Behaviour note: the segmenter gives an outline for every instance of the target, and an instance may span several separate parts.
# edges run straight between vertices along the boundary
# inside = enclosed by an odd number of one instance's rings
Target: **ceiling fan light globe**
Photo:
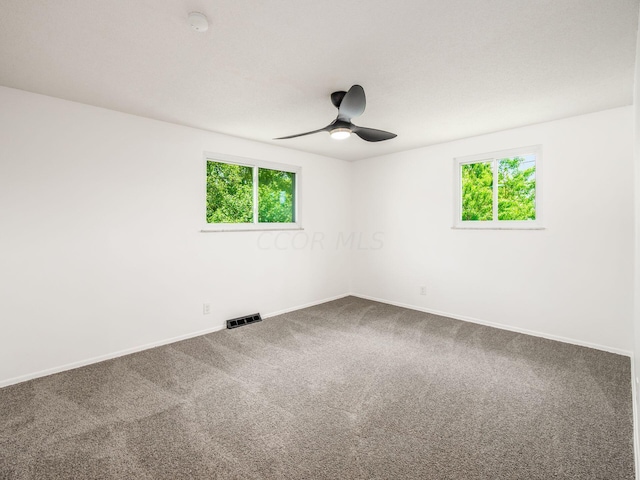
[[[331,129],[330,134],[331,138],[339,140],[348,138],[351,134],[352,133],[350,129],[346,128],[336,128],[332,130]]]

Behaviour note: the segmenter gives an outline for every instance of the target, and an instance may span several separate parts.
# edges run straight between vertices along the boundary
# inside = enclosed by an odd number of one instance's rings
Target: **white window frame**
[[[281,230],[302,230],[301,215],[301,202],[300,195],[302,180],[302,167],[284,164],[211,152],[204,152],[203,158],[204,180],[202,188],[203,197],[201,218],[205,218],[205,223],[200,232],[258,231]],[[253,213],[254,221],[250,223],[206,223],[206,199],[207,161],[211,161],[253,167]],[[295,174],[294,193],[294,214],[295,222],[287,223],[258,223],[258,168],[283,171]]]
[[[454,158],[454,208],[453,229],[524,229],[535,230],[544,229],[543,223],[542,192],[542,145],[535,145],[469,156]],[[498,174],[497,161],[501,159],[527,155],[535,153],[536,159],[536,197],[535,201],[536,219],[515,221],[511,220],[497,220],[498,210]],[[462,221],[462,165],[481,162],[492,162],[494,179],[492,184],[497,187],[493,189],[493,220],[481,221]]]

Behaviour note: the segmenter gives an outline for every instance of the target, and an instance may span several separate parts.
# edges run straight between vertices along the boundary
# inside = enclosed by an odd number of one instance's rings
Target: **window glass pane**
[[[489,221],[493,219],[493,175],[492,162],[479,162],[461,165],[462,192],[462,206],[461,213],[463,221]]]
[[[294,209],[295,173],[269,169],[260,168],[258,172],[258,195],[259,217],[258,221],[261,223],[290,223],[295,221]]]
[[[536,188],[536,156],[532,154],[498,160],[498,220],[535,220],[536,216],[535,200]]]
[[[207,161],[207,207],[206,214],[208,223],[253,223],[253,167],[211,161]]]

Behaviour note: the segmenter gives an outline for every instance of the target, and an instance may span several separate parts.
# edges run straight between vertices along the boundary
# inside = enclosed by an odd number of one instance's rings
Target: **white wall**
[[[632,320],[633,296],[633,108],[625,107],[617,109],[526,127],[357,162],[355,166],[354,211],[354,229],[368,237],[379,231],[385,240],[382,248],[354,250],[352,290],[357,294],[506,327],[629,353],[633,350]],[[543,150],[543,192],[545,231],[453,230],[453,158],[541,143]],[[427,296],[419,295],[419,285],[427,285]]]
[[[638,450],[640,446],[640,427],[638,423],[638,413],[640,409],[640,396],[638,396],[638,390],[640,379],[640,34],[637,43],[636,54],[634,92],[634,153],[635,173],[634,177],[635,185],[634,191],[635,195],[635,204],[634,273],[634,314],[633,318],[634,326],[634,372],[635,376],[634,383],[635,402],[634,421],[636,464],[636,478],[640,479],[640,459]]]
[[[221,326],[225,319],[256,311],[268,314],[352,292],[397,303],[626,352],[632,351],[633,273],[633,107],[627,107],[351,163],[0,87],[0,386],[43,371]],[[264,235],[256,232],[200,233],[204,207],[203,150],[302,166],[304,234],[291,243],[294,233]],[[543,144],[545,221],[546,231],[486,231],[452,230],[452,158],[531,144]],[[213,303],[213,315],[202,315],[203,302]],[[427,285],[428,295],[420,296],[418,286]]]
[[[350,227],[350,163],[160,122],[11,89],[0,87],[0,386],[38,372],[220,326],[225,319],[258,311],[265,314],[349,293],[349,249],[336,247],[334,238]],[[204,217],[204,150],[302,166],[302,212],[305,231],[292,245],[292,232],[275,239],[255,232],[199,233]],[[213,314],[204,317],[201,309],[204,301],[213,303]],[[305,245],[304,234],[322,241]]]

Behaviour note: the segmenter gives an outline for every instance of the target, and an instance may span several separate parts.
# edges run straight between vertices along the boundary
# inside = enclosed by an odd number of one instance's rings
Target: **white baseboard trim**
[[[207,329],[142,345],[78,361],[12,378],[6,380],[0,381],[0,388],[11,385],[65,371],[116,358],[133,353],[191,338],[203,335],[224,329],[226,325],[219,325]]]
[[[207,329],[154,342],[86,359],[15,377],[0,381],[0,388],[34,379],[104,361],[156,347],[165,345],[207,334],[222,330],[226,328],[226,323],[221,324]],[[262,318],[267,318],[286,313],[317,305],[349,296],[350,294],[346,293],[340,295],[273,312],[262,315]]]
[[[262,318],[268,318],[291,312],[314,306],[333,301],[347,297],[351,295],[350,293],[346,293],[335,296],[297,306],[273,312],[262,315]]]
[[[351,293],[352,296],[387,304],[409,309],[441,316],[500,329],[524,334],[561,342],[600,350],[629,357],[633,357],[633,352],[621,349],[579,340],[555,335],[493,322],[483,320],[471,317],[431,309],[378,298],[358,293]]]

